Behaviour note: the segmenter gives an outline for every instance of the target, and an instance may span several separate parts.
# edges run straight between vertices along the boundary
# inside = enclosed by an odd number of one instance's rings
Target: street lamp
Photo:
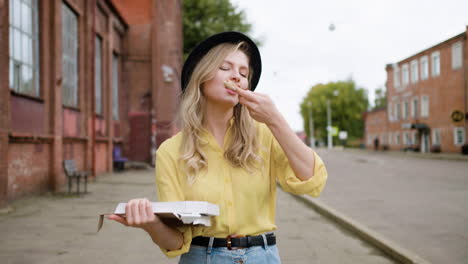
[[[307,107],[309,114],[308,112],[309,122],[309,131],[310,147],[315,147],[314,129],[313,116],[312,107],[312,103],[310,100],[307,104],[308,107]]]

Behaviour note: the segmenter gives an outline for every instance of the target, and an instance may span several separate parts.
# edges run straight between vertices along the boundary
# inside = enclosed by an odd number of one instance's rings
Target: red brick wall
[[[96,173],[98,174],[103,173],[109,170],[108,165],[108,153],[107,148],[108,150],[108,144],[106,143],[102,143],[98,142],[95,147],[95,159]]]
[[[9,143],[8,168],[8,192],[7,199],[12,200],[28,194],[39,193],[48,190],[50,155],[50,144],[40,144],[18,143],[15,144]]]
[[[410,105],[409,109],[410,113],[407,120],[389,121],[389,132],[395,133],[399,133],[402,139],[405,132],[413,133],[414,129],[403,128],[405,124],[420,123],[428,125],[432,131],[434,129],[439,129],[441,134],[441,148],[443,152],[460,152],[460,146],[454,145],[454,127],[464,127],[464,122],[454,123],[451,119],[451,113],[455,110],[466,112],[466,100],[464,96],[466,88],[465,78],[467,73],[463,73],[463,67],[459,69],[452,69],[452,45],[456,42],[462,41],[465,48],[467,43],[462,34],[412,56],[398,63],[401,74],[403,63],[408,65],[411,72],[411,61],[418,60],[418,68],[419,80],[415,83],[411,83],[411,74],[409,84],[401,90],[394,87],[393,78],[393,66],[387,66],[387,102],[390,106],[393,113],[396,102],[400,103],[400,109],[405,99],[409,101]],[[440,66],[441,72],[439,76],[433,76],[431,69],[432,65],[431,54],[436,51],[440,51]],[[427,55],[429,66],[429,78],[426,80],[421,80],[420,58]],[[429,117],[421,117],[421,96],[429,96]],[[411,117],[412,105],[412,99],[416,97],[419,99],[419,103],[418,110],[419,116],[416,118]],[[390,145],[392,149],[398,149],[403,148],[403,139],[400,145],[394,144]],[[468,57],[465,49],[464,56],[464,61]],[[432,141],[432,132],[429,133],[430,141]],[[421,138],[418,139],[420,144]]]
[[[365,122],[365,135],[364,142],[367,148],[374,148],[374,139],[377,137],[379,140],[379,150],[384,146],[388,146],[387,129],[388,131],[387,122],[387,113],[386,109],[380,109],[366,113]]]

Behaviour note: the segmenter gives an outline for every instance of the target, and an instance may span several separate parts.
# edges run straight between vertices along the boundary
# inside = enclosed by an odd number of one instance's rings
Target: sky
[[[311,87],[317,84],[352,79],[356,82],[357,86],[366,89],[371,103],[374,97],[374,89],[385,86],[386,76],[385,66],[402,60],[465,31],[468,24],[468,0],[352,0],[328,0],[324,1],[308,0],[230,0],[234,5],[245,12],[247,21],[254,26],[250,36],[263,41],[260,50],[262,57],[262,75],[256,91],[269,94],[273,101],[295,131],[303,131],[303,122],[299,112],[299,105]],[[335,25],[335,30],[329,31],[330,24]]]

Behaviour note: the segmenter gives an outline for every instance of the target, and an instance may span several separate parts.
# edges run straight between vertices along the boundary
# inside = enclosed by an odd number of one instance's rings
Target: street
[[[134,170],[121,173],[109,174],[100,177],[88,186],[91,193],[81,197],[62,195],[42,195],[20,200],[11,205],[16,209],[12,213],[0,216],[0,259],[2,264],[37,263],[51,264],[58,263],[177,263],[177,259],[167,259],[143,231],[125,227],[117,223],[106,220],[100,232],[96,233],[99,214],[113,211],[118,202],[126,201],[132,198],[145,197],[154,201],[156,196],[153,170]],[[347,264],[362,263],[366,264],[385,263],[394,263],[376,249],[326,219],[290,195],[278,190],[278,201],[277,205],[278,245],[283,263],[342,263]]]
[[[320,200],[332,207],[433,263],[468,263],[468,162],[464,161],[439,160],[415,158],[402,154],[369,151],[333,150],[320,149],[318,152],[324,160],[329,173],[329,180]]]

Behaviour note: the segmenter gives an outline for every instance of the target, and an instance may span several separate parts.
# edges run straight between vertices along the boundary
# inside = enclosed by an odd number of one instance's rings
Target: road
[[[457,263],[464,264],[468,263],[468,161],[441,160],[414,158],[404,155],[397,155],[388,153],[367,151],[345,151],[321,149],[317,151],[325,161],[329,174],[329,180],[320,200],[335,209],[381,234],[433,263]]]
[[[6,215],[0,215],[0,259],[2,264],[25,263],[46,264],[65,263],[70,264],[93,263],[177,263],[177,259],[167,259],[152,242],[145,232],[138,229],[124,227],[115,222],[105,221],[101,232],[95,233],[99,214],[113,211],[117,203],[138,197],[146,197],[151,200],[156,200],[153,171],[128,171],[123,173],[112,174],[100,177],[89,185],[90,194],[80,197],[64,195],[48,195],[36,196],[13,203],[14,212]],[[365,264],[394,263],[380,252],[329,221],[290,195],[279,190],[277,204],[278,244],[282,261],[289,264],[330,263],[350,264],[359,263]]]

